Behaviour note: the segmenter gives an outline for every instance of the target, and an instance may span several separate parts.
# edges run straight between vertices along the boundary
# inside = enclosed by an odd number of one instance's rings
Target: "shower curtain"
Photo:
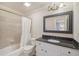
[[[30,33],[31,29],[31,19],[24,17],[22,17],[22,30],[21,43],[21,47],[25,47],[26,45],[30,44],[31,36],[31,31]]]

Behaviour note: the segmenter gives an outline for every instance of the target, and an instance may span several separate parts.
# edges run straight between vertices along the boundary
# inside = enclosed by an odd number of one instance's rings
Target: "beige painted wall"
[[[21,17],[17,15],[7,12],[0,10],[0,48],[2,48],[15,44],[20,44],[21,32]]]
[[[48,12],[47,7],[45,9],[45,7],[34,11],[37,11],[35,12],[34,12],[27,16],[32,19],[32,37],[33,37],[37,38],[42,36],[42,34],[49,35],[57,36],[68,37],[72,38],[73,36],[73,34],[69,34],[55,33],[49,33],[43,32],[43,16],[45,16],[58,13],[69,11],[72,11],[73,9],[73,4],[72,3],[68,3],[66,7],[62,8],[59,9],[52,12]]]

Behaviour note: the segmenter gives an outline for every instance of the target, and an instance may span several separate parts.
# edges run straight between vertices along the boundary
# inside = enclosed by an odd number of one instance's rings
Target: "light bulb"
[[[32,5],[29,3],[25,3],[23,4],[27,7],[30,7]]]
[[[60,8],[64,6],[64,4],[62,2],[59,6]]]

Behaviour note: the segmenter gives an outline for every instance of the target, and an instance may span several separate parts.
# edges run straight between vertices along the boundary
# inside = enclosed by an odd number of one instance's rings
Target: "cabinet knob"
[[[41,43],[38,44],[41,45]]]
[[[47,50],[44,51],[47,53]]]
[[[69,54],[72,52],[68,51],[68,55]]]

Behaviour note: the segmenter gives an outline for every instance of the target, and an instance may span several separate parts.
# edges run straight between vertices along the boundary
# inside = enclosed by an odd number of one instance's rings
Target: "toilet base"
[[[31,56],[35,55],[35,47],[31,45],[29,45],[25,47],[20,55],[21,56]]]

